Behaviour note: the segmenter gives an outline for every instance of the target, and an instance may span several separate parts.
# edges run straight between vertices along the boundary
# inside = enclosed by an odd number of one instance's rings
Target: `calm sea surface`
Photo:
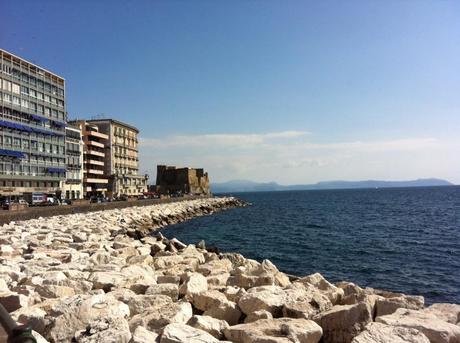
[[[248,207],[229,210],[211,216],[196,218],[188,222],[171,226],[161,231],[169,238],[175,237],[187,243],[196,243],[203,238],[208,246],[215,245],[222,251],[239,252],[247,257],[259,260],[269,259],[285,272],[302,276],[318,271],[331,281],[350,280],[360,285],[426,296],[426,303],[439,302],[460,303],[460,186],[447,187],[347,190],[294,191],[280,192],[238,193],[232,194],[253,204]]]

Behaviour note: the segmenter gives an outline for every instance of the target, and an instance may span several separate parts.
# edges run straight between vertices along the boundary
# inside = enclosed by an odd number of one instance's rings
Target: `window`
[[[44,113],[49,116],[51,115],[51,109],[49,107],[45,107],[45,109]]]
[[[58,116],[58,111],[54,109],[52,109],[52,116],[57,118]]]
[[[4,65],[3,63],[1,71],[2,69],[3,73],[7,74],[11,74],[11,67],[5,64]]]
[[[3,79],[3,83],[2,87],[3,89],[11,92],[11,85],[12,85],[10,81],[4,80]]]
[[[4,137],[5,141],[5,145],[6,145],[10,146],[12,143],[12,137],[8,136],[6,136]]]
[[[37,92],[33,89],[31,89],[30,88],[29,93],[30,96],[35,98],[37,96]]]
[[[12,100],[12,96],[9,94],[3,93],[3,100],[6,102],[11,102]]]
[[[37,82],[37,80],[34,76],[30,76],[29,79],[30,84],[34,85],[35,86]]]
[[[21,106],[27,108],[28,108],[28,101],[24,99],[21,99]]]
[[[13,83],[12,86],[12,92],[18,94],[20,94],[20,88],[19,84],[17,84]]]
[[[14,137],[13,141],[13,145],[19,147],[21,144],[21,139]]]
[[[44,113],[44,106],[42,105],[38,105],[37,108],[37,112],[42,113]]]
[[[45,94],[44,97],[44,101],[46,102],[50,102],[50,96]]]
[[[24,94],[28,95],[29,93],[29,88],[24,86],[21,86],[21,93]]]
[[[29,149],[29,141],[25,139],[22,140],[22,145],[23,149]]]
[[[44,98],[44,94],[40,92],[37,92],[37,98],[41,100],[45,99]]]
[[[14,96],[11,98],[13,99],[13,103],[14,105],[18,105],[19,107],[20,103],[20,99],[18,97]]]

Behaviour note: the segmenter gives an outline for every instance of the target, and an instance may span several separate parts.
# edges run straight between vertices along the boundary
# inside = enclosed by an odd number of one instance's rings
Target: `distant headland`
[[[220,183],[212,183],[211,186],[212,192],[217,193],[240,192],[284,191],[291,190],[316,190],[339,189],[353,189],[376,188],[418,187],[439,186],[454,186],[451,182],[442,179],[430,178],[422,179],[404,181],[390,181],[374,180],[352,181],[324,181],[313,184],[281,185],[275,182],[263,183],[245,180],[236,180]]]

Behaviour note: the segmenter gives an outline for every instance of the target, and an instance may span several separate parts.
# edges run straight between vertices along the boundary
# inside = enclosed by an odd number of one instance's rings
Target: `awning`
[[[2,120],[0,120],[0,126],[6,128],[13,129],[21,131],[32,132],[40,133],[45,135],[63,137],[65,136],[64,133],[56,133],[45,129],[27,126],[22,124],[14,123]]]
[[[35,120],[43,122],[45,122],[49,121],[49,119],[38,115],[32,114],[30,114],[30,117]]]
[[[66,125],[66,123],[65,122],[53,121],[53,124],[58,127],[65,127]]]
[[[51,173],[65,173],[66,171],[66,169],[62,168],[54,168],[50,167],[46,169],[48,170],[47,171]]]
[[[4,149],[0,149],[0,155],[5,156],[13,157],[18,158],[25,158],[25,154],[21,152],[17,151],[10,150]]]

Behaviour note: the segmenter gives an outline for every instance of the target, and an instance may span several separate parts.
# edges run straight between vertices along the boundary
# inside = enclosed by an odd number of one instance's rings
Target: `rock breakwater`
[[[213,198],[146,207],[44,218],[2,225],[0,243],[0,301],[18,322],[29,322],[41,342],[162,343],[208,342],[277,343],[299,342],[304,343],[437,342],[460,343],[460,306],[452,304],[435,304],[425,308],[423,297],[407,295],[360,287],[350,282],[330,283],[319,274],[296,278],[284,274],[268,260],[257,262],[236,253],[219,253],[207,249],[203,241],[196,245],[186,245],[175,239],[168,240],[159,233],[154,236],[146,235],[153,229],[200,215],[243,204],[234,198]]]

